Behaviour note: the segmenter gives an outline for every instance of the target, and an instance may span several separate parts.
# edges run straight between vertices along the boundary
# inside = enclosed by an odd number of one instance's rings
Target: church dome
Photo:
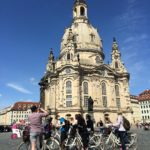
[[[65,51],[65,47],[67,43],[67,41],[69,34],[69,30],[72,29],[73,38],[73,42],[76,43],[76,48],[81,50],[85,50],[87,49],[89,50],[102,51],[102,44],[101,39],[98,33],[97,29],[95,29],[92,25],[87,22],[88,23],[80,22],[77,22],[73,23],[71,27],[66,29],[62,39],[61,46],[61,52],[62,54],[64,49]]]
[[[102,57],[104,60],[104,57],[102,45],[102,41],[98,33],[97,29],[92,26],[89,22],[88,17],[86,0],[75,0],[75,2],[73,8],[73,22],[71,26],[65,30],[62,40],[61,45],[61,49],[60,56],[62,56],[68,51],[66,47],[66,46],[68,43],[68,39],[70,35],[70,31],[71,31],[73,43],[75,44],[76,48],[76,52],[80,52],[87,51],[85,52],[89,51],[93,53],[99,53]]]

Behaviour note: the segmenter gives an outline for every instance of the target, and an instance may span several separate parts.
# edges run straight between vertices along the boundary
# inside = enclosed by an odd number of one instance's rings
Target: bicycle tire
[[[48,143],[50,144],[46,144],[48,145],[50,150],[60,150],[60,146],[58,141],[55,139],[50,139],[52,140]]]
[[[23,142],[18,146],[17,150],[30,150],[31,148],[30,142]]]

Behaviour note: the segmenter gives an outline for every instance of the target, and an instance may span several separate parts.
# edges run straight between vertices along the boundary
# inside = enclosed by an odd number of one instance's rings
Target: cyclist
[[[49,115],[47,111],[46,112],[43,108],[39,108],[39,110],[37,106],[32,106],[31,109],[32,115],[31,113],[28,117],[28,119],[30,123],[30,136],[31,146],[31,150],[40,150],[40,142],[42,138],[42,129],[43,131],[42,124],[42,117],[45,117]]]

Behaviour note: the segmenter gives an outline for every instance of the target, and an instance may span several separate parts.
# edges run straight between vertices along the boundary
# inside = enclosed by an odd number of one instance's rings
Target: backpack
[[[131,126],[129,120],[127,119],[123,116],[123,125],[126,131],[129,131]]]
[[[30,128],[27,126],[26,126],[23,132],[22,137],[24,142],[26,142],[30,141]]]

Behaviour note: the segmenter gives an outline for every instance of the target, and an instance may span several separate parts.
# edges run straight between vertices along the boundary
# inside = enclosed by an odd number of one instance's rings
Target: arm
[[[119,127],[122,121],[121,116],[119,116],[116,123],[112,125],[115,127]]]
[[[43,112],[41,113],[43,117],[45,117],[49,115],[47,111],[42,108],[39,108],[39,111]]]

